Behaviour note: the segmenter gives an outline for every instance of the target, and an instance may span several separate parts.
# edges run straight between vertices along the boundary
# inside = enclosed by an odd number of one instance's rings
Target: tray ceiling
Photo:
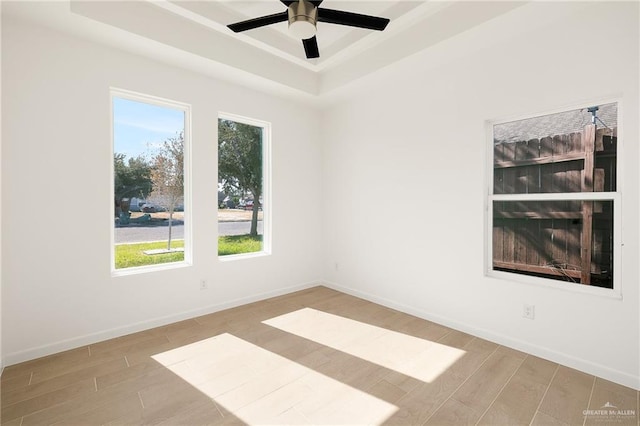
[[[363,76],[463,32],[520,6],[523,2],[445,1],[406,1],[324,0],[322,7],[391,18],[390,25],[381,32],[318,22],[317,36],[321,58],[309,60],[305,58],[301,41],[290,37],[286,22],[235,34],[225,26],[231,23],[284,11],[286,7],[278,0],[181,1],[177,0],[99,1],[67,1],[2,2],[2,15],[17,15],[69,33],[201,72],[251,85],[258,85],[267,90],[274,89],[312,98],[335,90]]]

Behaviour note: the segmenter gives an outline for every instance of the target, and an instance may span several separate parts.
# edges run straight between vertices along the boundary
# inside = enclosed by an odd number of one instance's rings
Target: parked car
[[[164,211],[166,210],[162,207],[151,203],[146,203],[141,206],[141,211],[145,213],[154,213]]]
[[[254,201],[252,200],[248,200],[240,207],[243,208],[245,209],[243,210],[251,210],[253,209]],[[262,208],[261,204],[259,203],[258,207],[260,211]]]
[[[140,212],[142,207],[146,202],[144,199],[133,197],[130,201],[130,206],[129,211],[134,212]]]

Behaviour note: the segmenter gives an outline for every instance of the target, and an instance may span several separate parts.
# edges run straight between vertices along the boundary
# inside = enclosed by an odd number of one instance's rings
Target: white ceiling
[[[286,22],[277,23],[262,28],[234,34],[226,27],[228,24],[253,18],[286,11],[286,7],[279,0],[261,0],[257,1],[231,0],[210,2],[198,1],[173,1],[156,3],[156,5],[183,17],[221,31],[225,34],[232,34],[241,41],[259,47],[296,64],[315,71],[326,69],[328,64],[336,63],[336,56],[341,56],[343,59],[353,55],[357,50],[358,44],[362,46],[370,45],[381,38],[380,32],[319,22],[317,37],[321,58],[309,60],[305,58],[301,40],[293,38],[288,34],[288,26]],[[425,7],[426,1],[367,1],[363,0],[339,1],[326,0],[321,7],[348,11],[363,14],[386,17],[392,20],[393,24],[390,28],[402,26],[402,21],[396,22],[402,17],[406,18],[420,6]],[[430,3],[431,8],[441,7],[446,3]]]
[[[318,23],[317,37],[321,58],[306,60],[301,41],[289,37],[286,22],[235,34],[227,28],[227,24],[287,10],[279,0],[263,0],[185,1],[181,0],[97,1],[62,0],[37,2],[2,1],[2,14],[24,18],[76,35],[159,60],[266,90],[311,99],[332,92],[372,72],[425,49],[518,7],[523,2],[493,1],[449,1],[325,0],[321,7],[390,18],[391,22],[383,32],[323,23]]]

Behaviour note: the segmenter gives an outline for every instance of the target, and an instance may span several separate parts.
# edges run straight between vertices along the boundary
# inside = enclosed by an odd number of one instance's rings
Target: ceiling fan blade
[[[381,31],[385,29],[390,20],[386,18],[372,16],[337,10],[321,8],[318,8],[318,21],[328,23],[343,25]]]
[[[319,57],[319,51],[316,36],[310,37],[312,38],[302,40],[305,51],[306,56],[308,59],[317,58]]]
[[[298,0],[280,0],[285,6],[289,7],[291,3],[295,3],[293,2]],[[323,0],[307,0],[315,6],[317,7],[321,4]]]
[[[288,15],[286,11],[278,13],[248,20],[227,25],[232,31],[236,32],[240,32],[276,23],[283,22],[288,20]]]

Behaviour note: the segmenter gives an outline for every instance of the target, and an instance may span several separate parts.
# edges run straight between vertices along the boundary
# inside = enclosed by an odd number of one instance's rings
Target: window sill
[[[534,286],[538,288],[543,288],[591,295],[595,296],[621,300],[623,299],[621,292],[619,288],[610,289],[606,288],[554,280],[536,277],[532,277],[508,272],[489,270],[484,275],[490,278],[509,281],[515,284],[519,283]]]
[[[247,253],[219,256],[218,257],[219,261],[224,262],[228,262],[240,260],[244,259],[248,259],[264,257],[270,256],[272,253],[264,251],[260,251],[258,252]]]
[[[110,275],[113,277],[118,277],[148,273],[159,271],[163,271],[183,268],[192,266],[192,264],[185,261],[175,262],[169,263],[135,267],[112,270]]]

